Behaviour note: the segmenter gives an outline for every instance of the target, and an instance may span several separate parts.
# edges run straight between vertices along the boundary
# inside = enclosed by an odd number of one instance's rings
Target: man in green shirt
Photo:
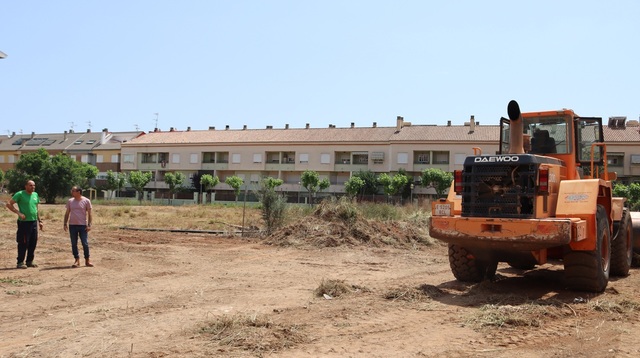
[[[43,229],[43,224],[38,215],[39,196],[35,191],[35,182],[30,180],[25,184],[25,189],[15,193],[6,205],[8,209],[18,215],[16,239],[18,246],[17,268],[38,267],[33,261],[38,237],[38,223],[41,230]],[[19,204],[17,210],[15,204]]]

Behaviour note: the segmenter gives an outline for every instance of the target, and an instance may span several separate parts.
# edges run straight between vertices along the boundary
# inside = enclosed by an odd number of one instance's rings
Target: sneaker
[[[26,265],[27,267],[31,267],[35,268],[39,266],[38,265],[32,262],[27,262]]]
[[[17,266],[18,269],[26,269],[27,267],[28,266],[24,264],[26,263],[20,262],[22,263],[18,263]]]

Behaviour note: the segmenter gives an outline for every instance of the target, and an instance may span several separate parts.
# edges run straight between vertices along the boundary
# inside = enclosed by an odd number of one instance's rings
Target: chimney
[[[100,142],[101,145],[106,143],[106,138],[108,131],[108,129],[106,128],[104,128],[101,133],[101,137]]]
[[[229,130],[230,126],[228,125],[226,125],[225,128],[225,130]]]
[[[285,124],[285,129],[289,129],[289,124]]]
[[[305,128],[308,129],[310,128],[310,124],[308,123],[307,122]]]
[[[215,126],[209,126],[208,130],[209,129],[211,131],[215,130]]]
[[[377,122],[373,122],[372,128],[373,126],[373,128],[377,128]]]
[[[333,128],[333,125],[331,124],[330,123],[328,127],[330,128]]]
[[[187,127],[187,131],[191,131],[191,127],[189,127],[191,126]]]
[[[91,128],[87,129],[86,133],[91,133],[91,129],[89,129]]]
[[[243,130],[246,130],[247,129],[247,125],[245,125],[247,124],[243,125]]]
[[[170,127],[170,132],[174,132],[175,131],[174,127]]]
[[[470,128],[469,133],[474,133],[475,129],[476,121],[475,123],[474,115],[471,115],[470,120]]]
[[[447,122],[447,126],[449,126],[450,128],[451,124],[451,120],[448,120]]]
[[[67,140],[67,136],[68,132],[66,131],[64,131],[63,140],[63,142]],[[14,134],[15,136],[15,131]]]
[[[350,127],[353,128],[355,127],[355,123],[353,122],[352,121]]]
[[[404,121],[402,116],[397,116],[397,120],[396,131],[400,131],[402,129]]]
[[[32,132],[31,134],[31,138],[32,140],[35,136],[35,132]]]

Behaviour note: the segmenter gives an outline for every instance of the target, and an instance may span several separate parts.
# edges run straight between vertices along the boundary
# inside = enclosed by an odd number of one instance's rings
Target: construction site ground
[[[374,222],[361,221],[350,226],[320,215],[282,228],[268,238],[247,232],[244,238],[232,229],[225,235],[160,231],[134,231],[115,227],[97,219],[90,236],[92,267],[70,268],[73,261],[68,235],[62,230],[61,209],[44,208],[50,213],[36,251],[37,268],[16,269],[15,216],[5,209],[0,219],[0,357],[475,357],[636,357],[640,355],[640,271],[633,268],[630,277],[612,278],[605,292],[598,294],[565,290],[561,265],[550,264],[525,272],[500,264],[495,281],[472,284],[457,282],[450,271],[446,246],[429,239],[420,223]],[[130,216],[130,226],[154,220],[152,212],[166,209],[146,207],[147,215]],[[161,221],[146,226],[169,229]]]

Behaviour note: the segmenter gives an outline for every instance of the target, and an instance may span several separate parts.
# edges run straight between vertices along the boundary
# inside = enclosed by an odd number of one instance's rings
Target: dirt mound
[[[286,246],[334,247],[345,246],[351,247],[364,245],[375,247],[381,247],[386,246],[415,248],[421,246],[430,245],[434,242],[428,235],[428,228],[418,221],[414,222],[398,221],[378,221],[364,219],[352,203],[341,201],[336,202],[323,202],[319,204],[313,214],[297,223],[291,224],[277,230],[263,242],[271,245]]]

